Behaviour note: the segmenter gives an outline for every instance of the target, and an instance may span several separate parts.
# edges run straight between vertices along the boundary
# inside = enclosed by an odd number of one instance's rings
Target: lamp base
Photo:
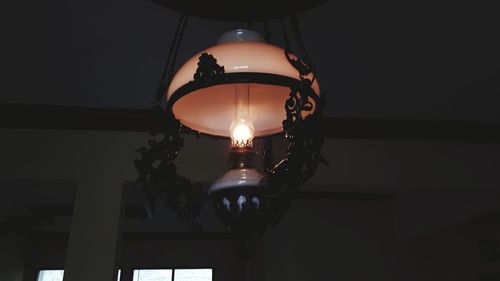
[[[211,195],[217,215],[222,224],[237,233],[242,237],[248,237],[261,234],[268,227],[268,210],[270,202],[267,198],[262,197],[259,193],[259,186],[246,186],[244,187],[235,187],[222,190],[212,193]]]

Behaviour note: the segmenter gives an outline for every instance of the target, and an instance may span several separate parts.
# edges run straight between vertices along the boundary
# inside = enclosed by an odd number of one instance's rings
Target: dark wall
[[[19,281],[23,280],[24,267],[24,263],[21,249],[18,240],[15,236],[9,235],[4,236],[0,236],[0,281]]]
[[[314,280],[318,281],[336,280],[340,281],[355,280],[399,280],[396,275],[397,261],[397,255],[394,245],[393,217],[390,200],[326,200],[302,200],[294,202],[293,208],[283,222],[275,229],[266,234],[266,280]]]
[[[123,238],[117,267],[122,270],[122,280],[128,276],[131,280],[132,269],[139,268],[153,269],[158,268],[213,268],[214,280],[241,280],[243,272],[243,264],[241,260],[234,258],[234,241],[225,239],[195,240],[186,240],[170,241],[159,238],[144,238],[138,239]],[[29,242],[29,246],[26,252],[24,281],[34,281],[39,269],[63,269],[67,245],[67,238],[54,236],[44,238],[34,238]],[[4,279],[8,281],[19,281],[19,279]]]
[[[133,236],[125,235],[122,241],[118,264],[124,278],[131,277],[131,270],[135,268],[213,267],[215,281],[270,281],[281,280],[292,281],[313,280],[317,281],[391,280],[421,281],[496,280],[491,278],[500,274],[500,217],[493,209],[485,213],[484,205],[494,199],[489,192],[482,199],[477,195],[468,197],[443,197],[439,200],[435,197],[418,196],[405,197],[397,196],[380,199],[322,199],[294,201],[290,211],[276,228],[270,229],[258,243],[256,256],[247,264],[235,256],[235,240],[223,237],[213,238],[167,238],[160,235],[145,234]],[[0,253],[0,280],[18,281],[24,265],[24,281],[33,281],[37,270],[43,268],[63,268],[67,237],[38,236],[24,237],[23,243],[11,243],[17,239],[3,240]],[[475,216],[456,218],[460,212],[453,210],[452,206],[477,206],[477,212],[469,211]],[[410,217],[408,208],[418,205],[422,208],[415,208]],[[434,212],[434,221],[426,215]]]

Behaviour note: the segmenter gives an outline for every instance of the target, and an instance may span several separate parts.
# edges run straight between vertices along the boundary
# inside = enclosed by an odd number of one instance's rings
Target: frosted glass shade
[[[235,93],[237,84],[244,84],[249,86],[249,114],[255,128],[255,137],[274,134],[282,131],[282,121],[286,118],[284,106],[290,92],[290,86],[300,82],[299,73],[287,60],[283,49],[276,46],[261,42],[226,42],[214,46],[203,51],[189,59],[178,71],[174,77],[167,92],[167,99],[176,118],[189,128],[206,134],[229,137],[229,128],[235,114]],[[193,83],[193,77],[198,67],[199,56],[203,53],[207,53],[217,59],[217,64],[224,67],[226,77],[223,82],[207,85],[203,87],[190,87]],[[319,84],[315,81],[311,87],[319,97]]]

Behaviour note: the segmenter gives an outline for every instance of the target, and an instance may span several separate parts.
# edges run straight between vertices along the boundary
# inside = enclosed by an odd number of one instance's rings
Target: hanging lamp
[[[268,227],[276,224],[288,209],[291,199],[302,183],[312,176],[320,162],[325,162],[320,153],[324,139],[315,130],[320,119],[325,100],[314,71],[314,66],[306,52],[295,15],[288,18],[301,55],[293,53],[284,19],[280,20],[283,33],[284,48],[269,43],[268,22],[263,22],[266,29],[266,40],[257,32],[247,29],[232,30],[221,35],[215,45],[194,55],[175,71],[175,61],[188,16],[182,15],[180,19],[170,50],[157,95],[158,105],[153,111],[164,129],[160,132],[163,138],[150,140],[147,146],[138,149],[141,157],[134,162],[139,172],[138,181],[151,196],[163,200],[178,217],[194,229],[202,230],[197,219],[205,202],[211,201],[222,224],[236,233],[246,241],[261,233]],[[183,144],[182,133],[221,139],[231,139],[230,169],[212,183],[199,183],[178,175],[175,161]],[[272,136],[285,136],[289,143],[284,158],[276,164],[273,159]],[[254,139],[262,139],[263,145],[260,151],[263,158],[258,168],[254,163],[255,154]],[[252,250],[246,249],[246,255],[251,255]]]

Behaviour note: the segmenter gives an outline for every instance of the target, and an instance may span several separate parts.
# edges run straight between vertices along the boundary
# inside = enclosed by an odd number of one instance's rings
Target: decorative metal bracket
[[[262,182],[262,192],[266,197],[270,199],[268,225],[271,226],[276,225],[288,210],[293,193],[298,191],[298,187],[314,175],[319,163],[328,164],[321,155],[321,149],[325,139],[311,131],[312,127],[316,127],[314,123],[318,121],[322,116],[323,108],[326,102],[326,92],[319,97],[314,91],[311,86],[315,78],[309,79],[305,77],[313,71],[311,67],[305,64],[303,60],[298,59],[294,60],[289,59],[290,63],[296,68],[300,75],[301,81],[296,87],[292,88],[289,97],[285,103],[286,118],[283,122],[283,129],[289,144],[285,158],[272,168],[266,170],[266,175]],[[271,146],[268,144],[263,147],[264,164],[266,162],[268,166],[270,161],[269,157],[272,153]]]
[[[305,77],[312,73],[313,73],[313,71],[312,64],[308,58],[309,57],[304,57],[303,59],[297,58],[288,48],[286,49],[285,50],[285,56],[290,64],[298,71],[301,79],[302,80],[306,79]],[[314,78],[313,80],[310,81],[314,81]]]
[[[193,77],[195,82],[196,81],[202,81],[207,79],[213,77],[219,76],[225,73],[224,67],[217,64],[217,61],[213,55],[206,53],[202,53],[199,58],[198,65],[198,67]]]
[[[139,173],[138,184],[142,185],[145,190],[155,198],[163,200],[170,209],[177,214],[179,221],[186,221],[189,226],[195,230],[201,230],[201,226],[197,221],[203,205],[208,199],[207,188],[203,183],[196,182],[183,177],[177,174],[177,167],[174,163],[184,142],[180,134],[183,128],[179,121],[175,119],[171,112],[165,111],[160,108],[154,108],[153,111],[156,116],[164,121],[164,129],[161,133],[162,137],[160,141],[154,139],[148,140],[148,146],[142,147],[137,150],[142,156],[134,161],[136,168]],[[155,131],[152,135],[157,135]]]

